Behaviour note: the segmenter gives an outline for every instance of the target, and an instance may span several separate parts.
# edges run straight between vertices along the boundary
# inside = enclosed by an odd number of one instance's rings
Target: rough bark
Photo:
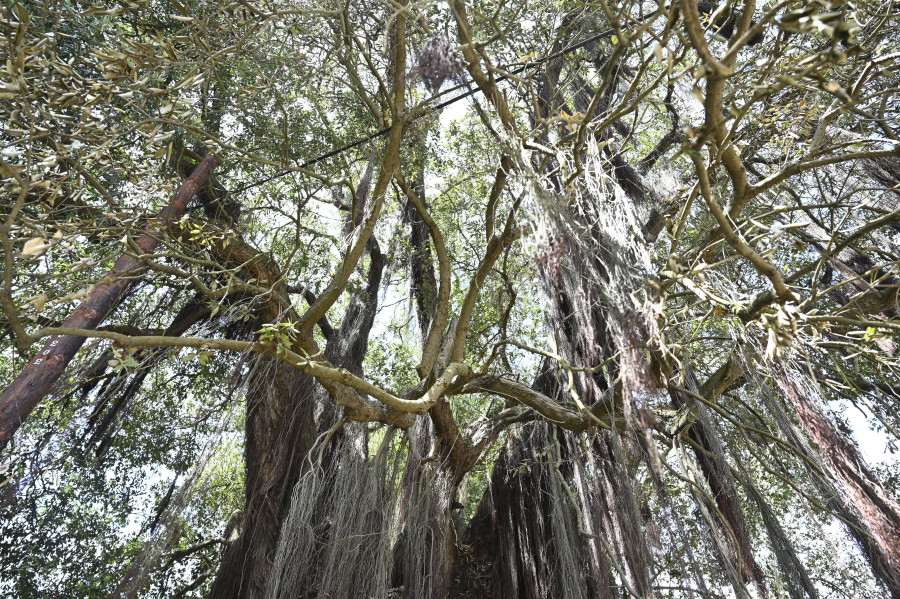
[[[580,523],[574,511],[588,505],[578,472],[566,472],[573,480],[562,482],[554,461],[574,457],[551,454],[546,444],[560,432],[548,423],[540,421],[512,429],[496,461],[488,487],[463,536],[463,546],[468,548],[457,567],[453,597],[489,597],[501,599],[538,599],[557,596],[610,598],[617,595],[617,590],[611,581],[606,553],[601,548],[596,536],[608,534],[601,522],[603,515],[593,510],[586,510]],[[553,395],[557,384],[551,372],[545,369],[532,388]],[[565,493],[560,494],[559,482],[576,488],[577,508]],[[570,567],[572,563],[586,564],[586,568]],[[573,558],[569,568],[558,567]]]
[[[290,503],[291,493],[302,471],[305,457],[315,441],[314,402],[316,384],[313,378],[299,370],[268,356],[261,356],[253,363],[253,372],[248,383],[245,453],[246,468],[245,517],[240,536],[226,551],[210,595],[212,599],[264,598],[280,527]]]
[[[817,445],[833,475],[840,481],[843,494],[846,500],[852,504],[863,520],[877,545],[887,584],[895,594],[900,585],[900,505],[881,484],[862,459],[853,443],[841,433],[808,393],[790,375],[784,367],[776,367],[776,381],[793,407],[805,431]]]
[[[305,459],[318,433],[314,419],[318,384],[313,377],[271,356],[258,355],[253,359],[247,385],[245,435],[245,501],[244,520],[239,537],[225,551],[210,594],[211,599],[228,598],[254,599],[264,597],[282,522],[290,505],[291,493],[303,470]],[[270,283],[283,280],[278,266],[265,256],[254,254],[252,248],[232,240],[223,259],[248,266],[257,280]],[[257,323],[275,322],[282,318],[297,318],[284,299],[283,283],[275,286],[268,302],[262,305]]]
[[[245,453],[246,470],[245,519],[240,537],[225,553],[210,597],[263,598],[268,590],[270,573],[282,526],[291,504],[292,492],[309,463],[308,456],[318,435],[332,427],[340,415],[329,401],[328,393],[312,377],[289,365],[267,356],[260,356],[255,360],[248,384]],[[329,362],[360,376],[370,331],[375,317],[385,259],[374,236],[367,245],[370,260],[366,287],[351,297],[339,328],[332,332],[324,353]],[[360,225],[369,192],[368,185],[374,158],[374,154],[363,180],[356,191],[356,212],[348,216],[348,227]],[[260,319],[269,323],[285,316],[279,302],[270,302]],[[265,280],[276,281],[281,278],[274,264],[269,263]],[[329,453],[323,463],[327,473],[340,465]],[[340,432],[333,445],[338,445],[347,433]],[[355,428],[352,434],[363,434]]]

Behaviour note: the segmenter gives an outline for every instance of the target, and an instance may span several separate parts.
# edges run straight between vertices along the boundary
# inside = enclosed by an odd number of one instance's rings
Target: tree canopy
[[[894,454],[900,432],[900,120],[900,7],[893,1],[795,0],[752,2],[527,0],[256,0],[128,0],[114,7],[83,0],[10,0],[0,11],[0,245],[0,592],[20,597],[474,598],[900,597],[900,466],[891,458],[868,464],[862,450]]]

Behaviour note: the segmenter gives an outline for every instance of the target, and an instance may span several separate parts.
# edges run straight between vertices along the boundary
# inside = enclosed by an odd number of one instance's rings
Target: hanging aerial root
[[[333,599],[364,597],[386,597],[389,592],[393,562],[394,517],[397,497],[394,468],[388,466],[389,451],[379,451],[373,460],[366,457],[364,429],[350,424],[335,434],[336,427],[322,434],[308,456],[309,467],[294,488],[290,508],[282,526],[266,598],[318,597]],[[390,444],[392,429],[383,446]]]

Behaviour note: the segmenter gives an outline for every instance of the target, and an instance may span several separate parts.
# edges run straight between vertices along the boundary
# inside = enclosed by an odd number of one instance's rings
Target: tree
[[[898,11],[891,3],[794,2],[746,3],[465,2],[132,2],[114,9],[49,0],[9,5],[0,20],[9,57],[0,90],[3,261],[0,431],[5,465],[1,587],[19,595],[275,597],[551,597],[900,596],[900,471],[865,464],[842,411],[860,409],[892,445],[897,437],[898,198],[900,187],[896,53]],[[52,372],[40,366],[63,345],[79,353]],[[108,301],[89,321],[82,318],[100,294]],[[20,381],[39,381],[26,397]]]

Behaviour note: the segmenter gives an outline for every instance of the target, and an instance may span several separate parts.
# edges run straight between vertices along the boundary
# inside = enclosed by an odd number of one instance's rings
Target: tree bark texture
[[[841,433],[805,389],[796,382],[785,369],[779,367],[776,371],[776,381],[793,407],[805,431],[816,444],[833,474],[841,484],[841,489],[847,501],[853,505],[865,523],[878,547],[886,583],[892,590],[900,587],[900,505],[881,484],[862,459],[857,449],[849,439]]]
[[[210,594],[210,599],[260,599],[265,596],[273,555],[277,545],[282,522],[290,505],[292,491],[303,470],[304,461],[315,440],[317,431],[314,420],[315,379],[301,371],[272,357],[260,356],[254,364],[247,398],[245,455],[246,467],[244,523],[239,537],[226,551]]]

